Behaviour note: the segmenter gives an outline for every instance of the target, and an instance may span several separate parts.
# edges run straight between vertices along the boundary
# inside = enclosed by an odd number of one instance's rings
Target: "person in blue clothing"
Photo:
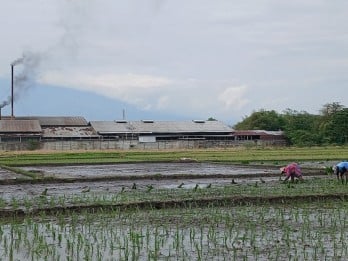
[[[345,175],[345,182],[347,185],[348,178],[347,180],[348,170],[348,162],[344,161],[337,164],[333,167],[334,172],[337,176],[338,181],[340,178],[343,184],[344,182],[343,176]]]

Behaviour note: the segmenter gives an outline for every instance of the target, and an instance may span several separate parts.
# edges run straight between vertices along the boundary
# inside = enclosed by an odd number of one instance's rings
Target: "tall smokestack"
[[[15,118],[14,117],[14,110],[13,106],[14,102],[14,63],[12,63],[11,66],[11,119]]]
[[[12,62],[11,65],[11,119],[15,118],[14,117],[14,67],[15,65],[23,63],[24,59],[24,55],[22,58],[19,58]]]

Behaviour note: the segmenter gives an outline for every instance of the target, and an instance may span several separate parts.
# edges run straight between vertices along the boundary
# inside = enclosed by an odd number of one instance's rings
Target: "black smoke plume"
[[[34,85],[37,75],[41,60],[41,55],[36,53],[30,52],[25,52],[21,57],[15,60],[11,63],[11,67],[13,67],[14,73],[13,86],[14,84],[14,100],[16,100],[27,90]],[[11,102],[11,95],[6,100],[0,103],[0,109],[10,104]]]

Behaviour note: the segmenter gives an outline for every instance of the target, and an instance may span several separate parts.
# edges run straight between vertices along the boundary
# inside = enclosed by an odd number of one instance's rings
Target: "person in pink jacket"
[[[295,177],[299,179],[299,180],[303,180],[302,172],[300,166],[296,163],[291,163],[286,166],[281,168],[280,169],[281,173],[286,175],[286,177],[284,181],[286,181],[291,178],[291,181],[294,182]]]

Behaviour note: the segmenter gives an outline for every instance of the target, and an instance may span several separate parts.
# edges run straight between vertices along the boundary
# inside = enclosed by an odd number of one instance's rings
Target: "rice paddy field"
[[[330,148],[249,149],[164,152],[133,152],[17,153],[2,153],[0,157],[0,260],[348,260],[348,185],[337,180],[330,172],[332,164],[348,158],[348,149],[344,147]],[[279,167],[290,161],[298,161],[303,168],[305,182],[284,182],[284,178],[278,174]]]

